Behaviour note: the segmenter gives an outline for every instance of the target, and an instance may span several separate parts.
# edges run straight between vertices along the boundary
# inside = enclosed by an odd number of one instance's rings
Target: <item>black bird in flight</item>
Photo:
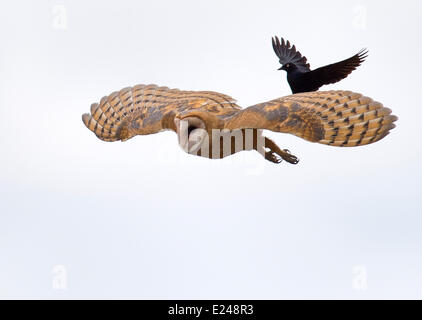
[[[345,78],[354,70],[366,59],[368,51],[366,49],[362,49],[359,53],[345,60],[316,69],[311,71],[309,63],[307,63],[306,57],[302,56],[300,52],[296,50],[294,44],[291,48],[289,41],[286,42],[282,37],[279,41],[278,37],[273,37],[272,42],[273,48],[282,66],[277,70],[285,70],[287,73],[287,79],[293,93],[316,91],[323,85],[335,83]]]

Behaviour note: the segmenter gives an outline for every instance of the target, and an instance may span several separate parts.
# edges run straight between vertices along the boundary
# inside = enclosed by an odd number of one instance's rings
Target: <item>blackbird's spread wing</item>
[[[300,52],[296,50],[295,46],[291,46],[289,41],[285,42],[285,40],[281,37],[281,42],[278,37],[272,38],[272,44],[274,51],[279,59],[280,64],[284,65],[289,63],[293,64],[302,72],[306,72],[310,71],[310,65],[307,61],[306,57],[302,56]]]
[[[369,144],[377,141],[388,135],[390,130],[394,128],[397,117],[391,114],[391,109],[385,108],[382,104],[360,94],[347,91],[319,91],[296,94],[252,106],[241,111],[230,119],[225,126],[229,129],[257,128],[292,134],[309,141],[328,145],[349,147]]]
[[[335,83],[345,78],[354,70],[364,62],[367,57],[368,50],[364,49],[358,53],[350,58],[339,62],[322,67],[309,72],[303,75],[303,80],[305,81],[316,90],[323,85]]]
[[[126,88],[102,98],[100,102],[92,104],[90,113],[83,114],[82,119],[87,128],[91,130],[100,139],[106,141],[124,141],[136,135],[144,135],[156,133],[163,130],[176,130],[174,122],[175,116],[183,117],[188,114],[201,112],[213,115],[215,119],[221,119],[231,116],[240,110],[234,99],[226,95],[209,91],[183,91],[155,85],[138,85],[133,87]]]

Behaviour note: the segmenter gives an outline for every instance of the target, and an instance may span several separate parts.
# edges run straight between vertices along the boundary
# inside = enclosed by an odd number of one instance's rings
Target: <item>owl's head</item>
[[[174,120],[178,137],[179,144],[182,149],[186,152],[191,154],[195,154],[200,148],[205,139],[208,135],[204,121],[198,117],[190,116],[182,119],[176,118]]]

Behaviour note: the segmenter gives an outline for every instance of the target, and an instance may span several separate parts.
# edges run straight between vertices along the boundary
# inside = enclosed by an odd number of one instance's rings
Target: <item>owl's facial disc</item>
[[[202,120],[196,117],[188,117],[181,119],[175,118],[175,123],[178,136],[179,142],[180,147],[186,152],[191,154],[195,154],[199,150],[207,135],[205,124]]]

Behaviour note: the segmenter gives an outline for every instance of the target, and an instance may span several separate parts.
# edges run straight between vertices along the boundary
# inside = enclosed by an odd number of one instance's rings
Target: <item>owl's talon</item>
[[[282,160],[281,158],[276,155],[273,151],[269,151],[265,153],[265,159],[266,159],[274,163],[279,164]]]
[[[291,154],[290,150],[287,149],[281,150],[273,141],[266,137],[265,140],[265,147],[270,150],[269,151],[265,153],[265,158],[270,161],[276,163],[280,163],[282,159],[292,164],[297,164],[300,160],[295,156]],[[274,154],[276,154],[278,158],[276,158]]]
[[[292,164],[297,164],[299,161],[299,159],[295,156],[290,153],[291,152],[286,149],[284,149],[282,153],[279,153],[280,157],[281,157],[286,161]]]

